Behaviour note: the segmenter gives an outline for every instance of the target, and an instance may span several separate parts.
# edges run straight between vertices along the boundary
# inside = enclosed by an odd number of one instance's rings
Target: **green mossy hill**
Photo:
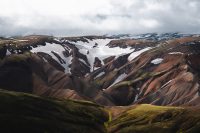
[[[145,105],[137,105],[130,108],[128,108],[123,112],[114,117],[111,121],[107,123],[109,129],[108,129],[110,133],[199,133],[200,129],[200,109],[194,108],[171,107],[156,106],[144,104]],[[117,106],[116,109],[112,109],[109,111],[114,112],[119,112]]]
[[[23,93],[0,90],[0,131],[4,133],[63,133],[131,133],[199,133],[200,129],[200,109],[196,108],[160,106],[155,106],[146,104],[123,107],[122,106],[118,107],[109,107],[103,108],[103,107],[88,101],[59,100],[55,99],[41,97],[29,94]]]
[[[103,122],[108,121],[108,114],[104,111],[102,107],[93,103],[85,101],[58,100],[56,99],[44,98],[28,94],[15,92],[11,92],[2,90],[0,90],[0,131],[3,133],[102,133],[107,132]]]

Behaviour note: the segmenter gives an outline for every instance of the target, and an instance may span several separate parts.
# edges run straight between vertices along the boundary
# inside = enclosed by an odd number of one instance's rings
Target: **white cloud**
[[[151,19],[142,19],[139,21],[142,27],[143,26],[146,28],[155,28],[159,26],[160,25],[158,21],[157,23],[157,20]]]
[[[200,13],[199,15],[200,7],[200,0],[0,0],[0,35],[34,34],[32,33],[41,34],[70,35],[102,34],[111,33],[133,33],[156,32],[177,32],[175,31],[184,32],[200,32]]]

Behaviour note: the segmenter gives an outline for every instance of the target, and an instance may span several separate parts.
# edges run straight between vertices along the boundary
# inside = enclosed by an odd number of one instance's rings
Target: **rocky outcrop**
[[[97,57],[95,57],[95,59],[93,67],[101,67],[102,65],[101,60]]]
[[[115,58],[115,56],[112,56],[108,57],[103,60],[104,64],[106,64],[111,61]]]

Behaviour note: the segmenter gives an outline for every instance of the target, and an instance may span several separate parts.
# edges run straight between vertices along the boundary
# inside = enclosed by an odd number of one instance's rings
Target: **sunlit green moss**
[[[180,107],[170,107],[156,106],[144,104],[145,105],[139,105],[132,107],[134,108],[129,109],[120,115],[120,116],[108,123],[109,130],[110,132],[125,133],[135,133],[139,132],[143,133],[147,132],[158,133],[173,133],[181,131],[186,132],[197,132],[197,128],[199,130],[200,128],[199,124],[200,120],[200,115],[194,111],[193,111],[189,109],[185,109]]]

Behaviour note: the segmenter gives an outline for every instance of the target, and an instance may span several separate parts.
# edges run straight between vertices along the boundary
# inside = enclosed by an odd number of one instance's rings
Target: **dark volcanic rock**
[[[41,52],[36,53],[40,56],[50,64],[56,68],[57,69],[64,72],[65,68],[61,65],[54,59],[48,54]],[[60,60],[61,60],[61,59],[60,58]]]
[[[96,42],[94,46],[93,47],[93,48],[98,47],[98,44]]]
[[[79,77],[83,77],[85,75],[90,72],[90,68],[84,63],[79,60],[80,59],[74,58],[72,59],[72,63],[69,67],[71,68],[70,72],[74,75]]]
[[[93,67],[101,67],[102,65],[101,60],[97,57],[95,57],[95,59]]]
[[[52,51],[50,52],[53,53],[57,58],[61,64],[66,64],[66,63],[56,52]]]
[[[104,64],[106,64],[111,61],[116,57],[114,56],[109,56],[111,57],[107,57],[107,58],[103,60]]]
[[[70,72],[74,75],[79,77],[83,77],[84,76],[88,73],[90,73],[90,65],[87,59],[86,55],[84,55],[78,51],[78,50],[75,46],[72,51],[72,56],[73,58],[71,62],[73,62],[68,66],[71,68]],[[81,59],[85,62],[83,62],[80,60],[78,59]]]
[[[0,59],[3,59],[6,55],[7,51],[7,47],[5,46],[1,47],[3,48],[0,47]]]

